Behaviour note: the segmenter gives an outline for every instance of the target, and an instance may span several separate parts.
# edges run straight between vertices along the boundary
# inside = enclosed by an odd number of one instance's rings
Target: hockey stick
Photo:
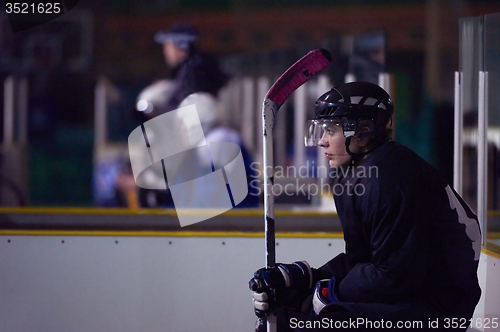
[[[264,177],[265,181],[264,190],[265,230],[266,256],[266,269],[275,266],[275,231],[274,208],[274,197],[272,192],[272,188],[274,183],[273,169],[274,165],[273,156],[273,129],[276,116],[280,107],[295,90],[329,65],[332,59],[330,53],[324,49],[317,49],[308,53],[289,68],[282,75],[273,85],[267,93],[263,103],[262,116],[263,114],[263,147]],[[276,318],[273,312],[267,316],[267,332],[276,332]]]

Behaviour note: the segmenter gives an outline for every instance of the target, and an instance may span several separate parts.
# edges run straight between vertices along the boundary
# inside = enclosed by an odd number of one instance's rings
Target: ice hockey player
[[[477,218],[460,196],[443,180],[436,169],[408,148],[391,139],[391,121],[394,107],[390,96],[377,85],[365,82],[353,82],[336,87],[319,97],[315,106],[315,119],[308,122],[306,145],[321,145],[331,168],[350,169],[354,171],[336,172],[334,199],[344,233],[345,251],[318,268],[312,268],[305,260],[257,270],[249,283],[253,296],[258,331],[265,331],[265,316],[272,311],[276,315],[278,331],[319,331],[348,329],[354,331],[435,331],[466,330],[480,296],[477,274],[481,238]],[[345,189],[340,192],[338,185]]]

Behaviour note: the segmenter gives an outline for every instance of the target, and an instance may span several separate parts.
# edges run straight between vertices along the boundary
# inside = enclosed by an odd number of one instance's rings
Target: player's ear
[[[373,137],[373,133],[369,126],[361,126],[359,130],[357,135],[356,135],[358,139],[358,145],[361,147],[366,147],[370,141]]]

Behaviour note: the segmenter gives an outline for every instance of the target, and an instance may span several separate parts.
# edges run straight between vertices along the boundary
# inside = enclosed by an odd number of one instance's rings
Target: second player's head
[[[158,43],[163,45],[163,52],[167,65],[171,67],[175,67],[182,63],[190,53],[192,53],[195,44],[199,38],[199,33],[195,26],[188,23],[179,23],[172,26],[169,30],[161,31],[155,34],[155,41]]]
[[[376,84],[365,82],[351,82],[333,88],[318,98],[315,105],[315,119],[307,122],[305,142],[306,146],[321,146],[325,148],[325,154],[330,162],[330,166],[345,166],[353,160],[371,152],[381,144],[390,140],[392,131],[390,127],[394,107],[391,99],[387,92]]]

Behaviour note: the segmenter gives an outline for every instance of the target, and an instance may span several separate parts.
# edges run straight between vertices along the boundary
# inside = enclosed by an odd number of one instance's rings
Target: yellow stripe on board
[[[0,207],[0,214],[70,214],[93,215],[101,214],[106,215],[118,214],[119,215],[166,215],[177,216],[175,209],[141,209],[119,208],[93,208],[63,207],[25,207],[21,208],[17,207]],[[323,212],[312,210],[275,210],[275,216],[337,216],[337,212]],[[232,209],[225,212],[220,216],[236,217],[234,216],[264,216],[263,210],[258,208],[253,209]],[[206,215],[210,210],[197,209],[199,210],[192,210],[192,215]]]
[[[264,232],[248,232],[198,231],[75,231],[53,230],[0,230],[0,235],[25,236],[96,236],[119,237],[236,237],[259,238],[264,237]],[[343,238],[343,232],[276,232],[276,238]]]
[[[108,215],[112,214],[123,215],[170,215],[177,216],[175,209],[171,208],[160,209],[156,208],[148,209],[140,208],[136,209],[132,208],[121,208],[67,207],[0,207],[0,214],[73,214],[94,215],[99,214]],[[337,213],[332,211],[320,211],[306,209],[302,210],[275,210],[275,216],[337,216]],[[264,211],[258,207],[253,209],[232,209],[223,213],[222,216],[264,216]],[[493,217],[500,217],[500,211],[496,210],[488,211],[488,216]],[[193,215],[205,214],[207,210],[200,209],[198,210],[193,210]]]
[[[500,210],[492,210],[488,211],[488,216],[495,217],[500,217]]]
[[[495,252],[488,249],[488,244],[487,243],[486,248],[481,248],[481,252],[489,256],[494,257],[498,259],[500,259],[500,252]],[[497,247],[496,249],[498,249]]]
[[[496,239],[500,239],[500,232],[488,232],[487,235],[488,240],[489,238]]]

